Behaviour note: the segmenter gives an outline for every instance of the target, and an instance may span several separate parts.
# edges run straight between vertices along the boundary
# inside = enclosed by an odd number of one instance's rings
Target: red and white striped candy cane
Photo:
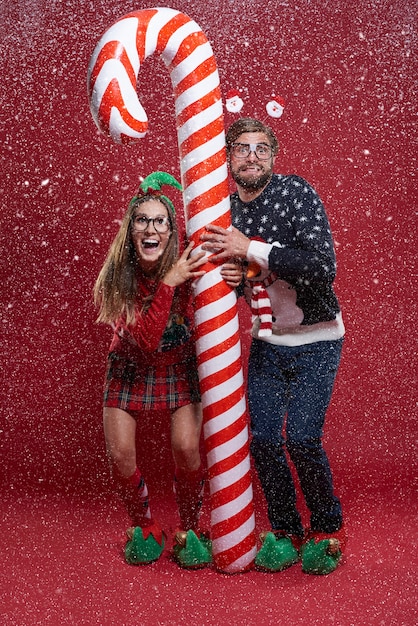
[[[183,13],[167,8],[154,8],[133,12],[123,17],[107,30],[95,48],[88,68],[88,90],[92,115],[99,128],[119,143],[132,143],[147,133],[148,122],[146,114],[138,99],[136,90],[139,68],[145,59],[155,53],[160,55],[169,70],[175,98],[175,108],[181,172],[188,234],[199,250],[199,235],[208,223],[230,227],[230,212],[222,105],[217,65],[210,44],[199,26]],[[215,568],[228,573],[243,571],[251,567],[256,553],[255,529],[244,388],[236,297],[221,277],[219,268],[208,260],[206,274],[194,286],[198,365],[202,397],[205,443],[211,500],[211,528]]]

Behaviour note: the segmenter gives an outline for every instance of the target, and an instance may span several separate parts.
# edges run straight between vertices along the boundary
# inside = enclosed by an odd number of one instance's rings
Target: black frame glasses
[[[151,218],[145,215],[134,215],[132,218],[132,225],[133,229],[137,232],[145,232],[148,228],[151,221],[155,230],[155,231],[161,234],[165,234],[171,230],[171,224],[169,218],[166,216],[158,216]]]

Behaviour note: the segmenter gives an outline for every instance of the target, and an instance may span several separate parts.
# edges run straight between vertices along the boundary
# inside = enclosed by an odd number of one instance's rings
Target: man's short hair
[[[265,134],[268,138],[274,155],[278,154],[279,146],[278,141],[272,129],[260,121],[254,118],[238,118],[229,128],[226,134],[226,147],[229,154],[229,152],[232,144],[235,143],[239,136],[244,133],[255,132],[260,132]]]

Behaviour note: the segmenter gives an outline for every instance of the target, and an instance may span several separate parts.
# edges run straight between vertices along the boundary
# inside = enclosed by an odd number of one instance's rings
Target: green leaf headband
[[[147,176],[140,185],[137,194],[131,199],[130,204],[145,196],[155,196],[164,199],[168,204],[175,215],[175,209],[173,204],[168,197],[160,192],[162,185],[168,185],[181,191],[182,188],[179,182],[171,175],[165,172],[160,171],[156,171]]]

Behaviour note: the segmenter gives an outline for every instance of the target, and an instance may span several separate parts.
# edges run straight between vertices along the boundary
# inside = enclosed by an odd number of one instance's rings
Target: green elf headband
[[[147,176],[140,185],[137,194],[130,200],[130,206],[140,198],[147,196],[155,196],[164,199],[168,204],[175,215],[175,209],[173,204],[169,198],[160,192],[162,185],[168,185],[181,191],[182,188],[179,182],[171,175],[165,172],[160,171],[156,171]]]

